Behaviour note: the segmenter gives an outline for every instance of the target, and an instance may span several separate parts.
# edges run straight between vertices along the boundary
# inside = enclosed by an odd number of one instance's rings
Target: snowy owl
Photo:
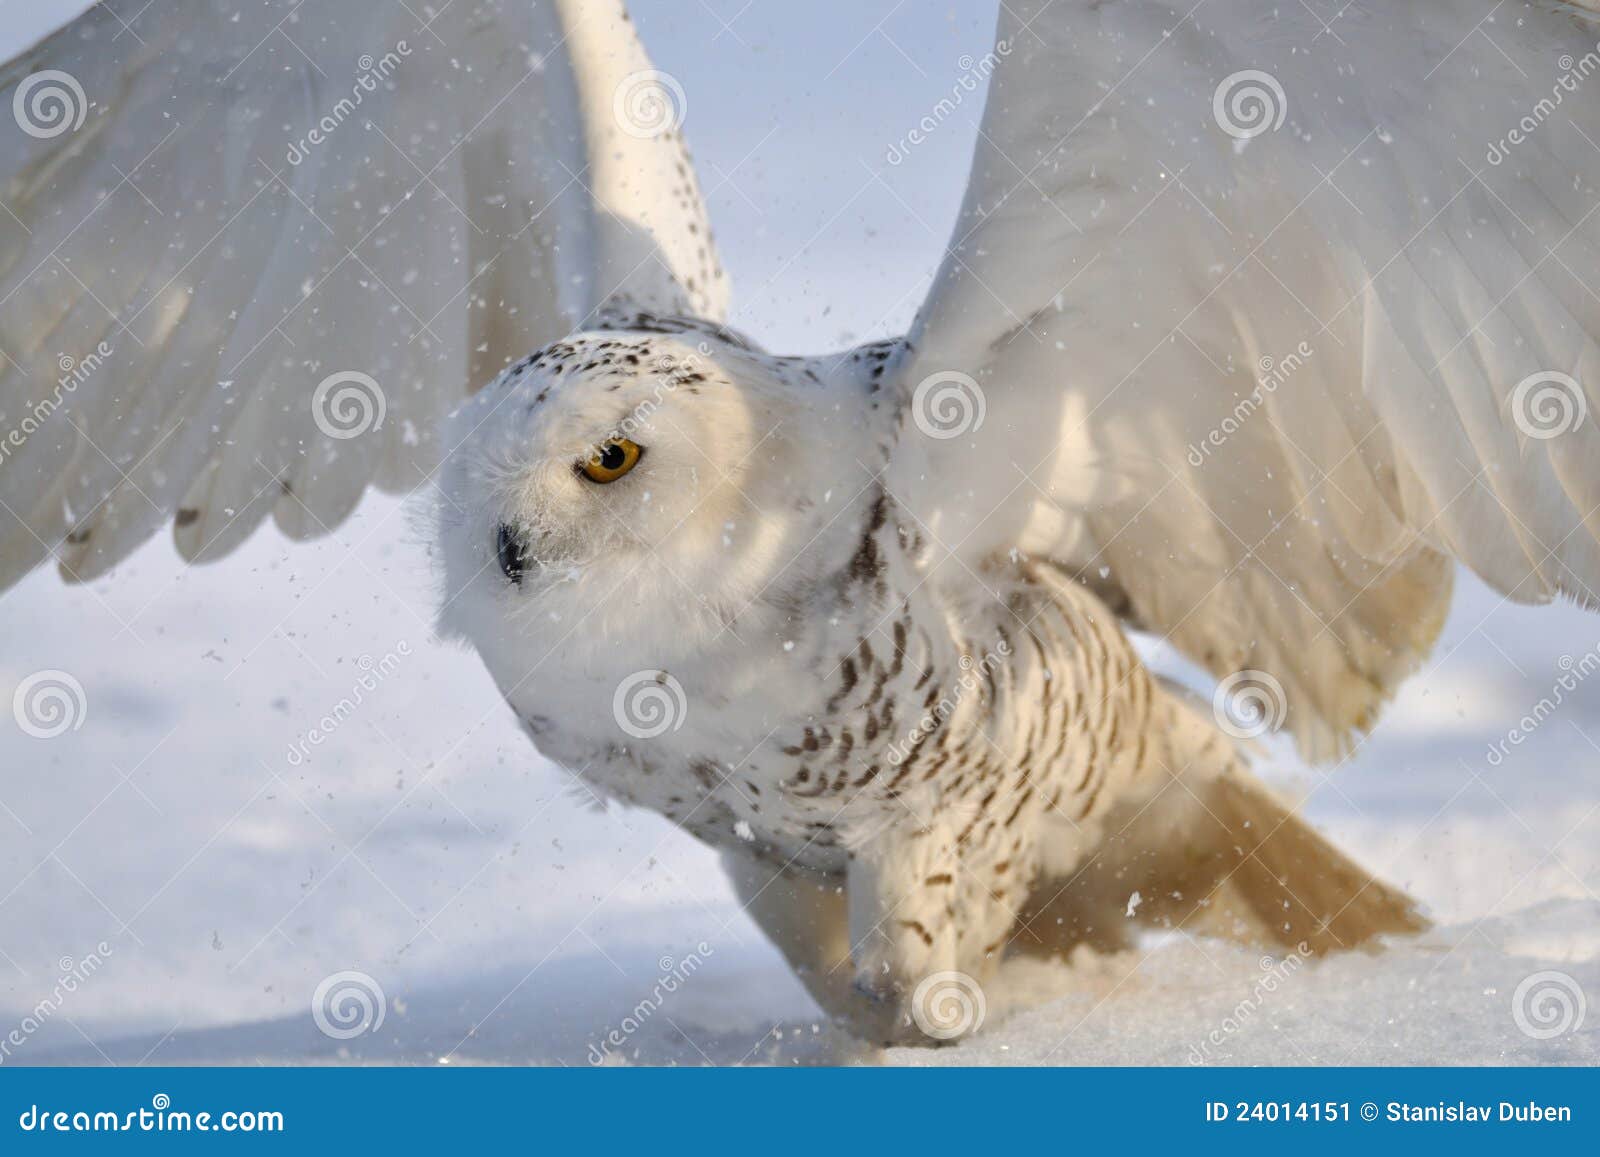
[[[373,485],[426,492],[436,509],[442,633],[474,646],[537,749],[610,798],[660,812],[721,852],[740,899],[825,1008],[878,1042],[959,1037],[1002,956],[1121,941],[1137,923],[1330,951],[1422,927],[1414,904],[1333,848],[1251,773],[1249,738],[1282,727],[1316,760],[1345,755],[1437,637],[1459,562],[1517,601],[1598,600],[1600,542],[1600,5],[1537,0],[1373,0],[1325,14],[1271,0],[1008,0],[980,74],[990,86],[965,202],[928,297],[906,336],[824,356],[774,356],[725,325],[728,291],[682,134],[690,83],[654,70],[615,0],[459,0],[444,6],[179,0],[120,15],[100,5],[4,69],[13,117],[0,154],[0,584],[52,557],[69,581],[97,579],[168,521],[187,560],[225,556],[269,514],[292,539],[329,533]],[[1128,630],[1159,635],[1216,677],[1216,696],[1194,698],[1146,672]]]

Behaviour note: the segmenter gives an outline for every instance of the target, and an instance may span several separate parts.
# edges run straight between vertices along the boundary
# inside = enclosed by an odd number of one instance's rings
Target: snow
[[[85,688],[83,726],[46,741],[0,725],[0,1043],[16,1027],[0,1063],[590,1063],[613,1032],[608,1063],[1184,1064],[1188,1063],[1600,1063],[1600,1007],[1574,1029],[1543,1038],[1518,1026],[1517,990],[1542,972],[1565,976],[1590,1005],[1600,1001],[1600,685],[1581,685],[1531,730],[1519,723],[1600,640],[1600,618],[1569,607],[1514,608],[1465,577],[1443,642],[1350,763],[1335,770],[1304,768],[1279,744],[1269,750],[1270,774],[1339,845],[1421,899],[1436,926],[1379,953],[1302,962],[1168,933],[1111,957],[1082,951],[1066,964],[1011,962],[985,987],[986,1021],[972,1039],[936,1050],[870,1050],[828,1025],[732,897],[712,853],[654,816],[601,806],[528,746],[475,658],[433,639],[427,532],[401,504],[373,496],[333,538],[291,548],[269,527],[223,564],[185,571],[168,541],[153,542],[110,580],[73,590],[40,572],[0,599],[0,693],[43,668],[69,671]],[[727,46],[689,127],[701,158],[738,181],[712,198],[727,261],[748,297],[734,321],[784,349],[821,349],[900,302],[864,339],[902,328],[943,242],[920,223],[951,220],[973,134],[954,120],[840,215],[887,141],[947,83],[937,68],[921,78],[892,45],[868,35],[882,11],[840,5],[850,29],[821,42],[813,14],[754,10],[738,27],[755,44],[793,43],[804,71]],[[362,973],[383,993],[383,1025],[345,1040],[327,1036],[312,1018],[312,993],[340,972]],[[988,14],[942,28],[902,13],[887,28],[916,57],[949,62],[987,35]],[[639,18],[663,64],[702,69],[711,37],[673,27],[641,3]],[[772,120],[792,118],[802,89],[819,126],[856,125],[861,155],[803,131],[765,136]],[[349,718],[326,730],[321,719],[386,655],[398,660]],[[816,62],[861,41],[859,53],[815,91]],[[93,954],[103,958],[89,978],[56,1000],[58,978]],[[1492,753],[1514,727],[1525,734],[1497,764]],[[1157,667],[1186,671],[1151,644]]]
[[[395,503],[366,505],[342,540],[286,551],[269,530],[223,566],[183,572],[165,542],[153,544],[114,581],[75,591],[37,574],[5,599],[0,685],[48,665],[75,673],[87,692],[85,725],[48,741],[0,729],[0,822],[11,829],[0,856],[0,1030],[22,1022],[55,984],[59,964],[109,946],[104,965],[10,1055],[27,1062],[320,1060],[578,1064],[659,985],[663,963],[705,946],[702,963],[617,1050],[612,1063],[1193,1063],[1345,1063],[1594,1063],[1600,1059],[1600,1010],[1575,1031],[1539,1041],[1517,1028],[1512,995],[1528,976],[1553,969],[1600,998],[1600,697],[1578,690],[1497,768],[1490,747],[1555,684],[1562,655],[1579,656],[1600,642],[1600,619],[1570,608],[1515,608],[1467,580],[1434,664],[1412,681],[1353,762],[1330,773],[1302,767],[1275,745],[1272,775],[1340,845],[1423,900],[1437,927],[1380,953],[1299,963],[1264,995],[1262,952],[1168,934],[1108,958],[1082,951],[1066,965],[1013,962],[987,988],[987,1021],[975,1038],[948,1048],[877,1053],[829,1027],[732,898],[711,853],[655,817],[596,805],[527,746],[471,655],[440,645],[428,634],[424,550]],[[311,995],[323,978],[348,969],[372,976],[388,1002],[382,1029],[348,1041],[324,1037],[310,1017]],[[403,651],[409,651],[319,747],[301,741],[374,660]],[[1229,1027],[1242,1000],[1254,1014]]]

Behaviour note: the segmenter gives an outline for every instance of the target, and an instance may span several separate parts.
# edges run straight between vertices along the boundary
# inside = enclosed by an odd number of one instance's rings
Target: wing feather
[[[993,78],[968,192],[949,253],[914,327],[898,384],[907,413],[889,482],[943,545],[974,563],[1014,547],[1063,560],[1220,677],[1245,669],[1282,688],[1289,725],[1312,755],[1341,752],[1431,646],[1448,606],[1454,559],[1517,600],[1600,599],[1600,26],[1588,9],[1547,0],[1392,0],[1330,8],[1250,0],[1176,4],[1030,0],[1002,6]],[[952,371],[983,397],[985,419],[954,438],[919,437],[917,386]],[[930,479],[978,479],[957,492]]]
[[[311,538],[337,527],[369,485],[401,492],[426,482],[438,461],[441,417],[510,361],[568,332],[610,300],[721,319],[727,299],[699,192],[669,105],[664,125],[627,123],[614,97],[631,78],[656,76],[617,0],[459,0],[435,9],[380,0],[305,6],[284,0],[177,0],[144,8],[126,24],[103,4],[0,70],[0,99],[23,110],[0,134],[0,588],[53,553],[69,580],[100,576],[169,520],[182,555],[196,562],[226,555],[270,514],[290,538]]]

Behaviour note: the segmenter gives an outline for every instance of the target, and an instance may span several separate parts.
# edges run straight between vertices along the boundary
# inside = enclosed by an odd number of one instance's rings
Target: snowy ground
[[[420,553],[374,508],[357,525],[374,536],[315,593],[318,559],[279,564],[279,545],[266,535],[230,566],[183,576],[155,549],[119,582],[70,595],[40,580],[6,600],[5,685],[47,662],[78,673],[90,698],[84,728],[47,743],[7,731],[0,739],[6,821],[17,829],[1,853],[0,1025],[19,1024],[56,983],[58,958],[80,960],[105,941],[106,962],[14,1056],[32,1062],[446,1061],[579,1063],[686,959],[696,968],[619,1051],[634,1062],[878,1060],[818,1023],[805,995],[734,904],[709,853],[650,815],[589,809],[516,735],[471,656],[439,647],[391,594]],[[1496,769],[1486,748],[1554,685],[1560,655],[1580,656],[1600,641],[1600,620],[1562,609],[1529,612],[1468,589],[1433,670],[1418,677],[1358,757],[1327,780],[1303,769],[1278,778],[1343,845],[1424,900],[1439,927],[1383,954],[1292,966],[1219,944],[1170,937],[1125,956],[1011,967],[990,990],[987,1029],[960,1048],[889,1054],[902,1063],[1382,1063],[1594,1063],[1600,1060],[1600,1011],[1576,1031],[1536,1040],[1517,1027],[1512,994],[1529,975],[1555,969],[1594,999],[1600,988],[1600,697],[1580,691]],[[354,655],[390,652],[404,639],[414,651],[309,763],[290,765],[287,745],[351,683]],[[321,979],[345,969],[368,973],[388,996],[384,1025],[346,1043],[322,1035],[309,1012]],[[107,641],[99,616],[132,614],[153,599],[133,639]],[[20,632],[50,615],[59,630]]]
[[[729,894],[710,853],[653,816],[594,807],[526,745],[474,657],[433,641],[425,535],[401,504],[374,498],[330,541],[291,550],[269,529],[222,565],[185,572],[164,540],[91,589],[67,589],[43,572],[0,599],[0,703],[30,672],[65,669],[84,686],[88,711],[79,730],[45,741],[0,724],[0,1037],[19,1029],[3,1063],[324,1061],[583,1064],[610,1029],[627,1035],[618,1057],[637,1063],[1321,1063],[1600,1063],[1600,1007],[1574,1028],[1540,1039],[1541,1014],[1562,1026],[1561,993],[1600,1003],[1600,678],[1577,687],[1497,765],[1488,751],[1600,643],[1600,615],[1510,607],[1467,580],[1443,644],[1353,760],[1327,777],[1274,750],[1275,777],[1341,845],[1425,902],[1436,930],[1384,953],[1299,965],[1212,943],[1169,937],[1130,955],[1008,968],[989,992],[985,1029],[959,1048],[871,1053],[829,1029]],[[635,3],[660,65],[697,79],[689,123],[742,305],[734,320],[781,350],[814,349],[899,330],[920,296],[959,195],[972,128],[953,119],[901,165],[886,166],[883,150],[950,88],[961,53],[984,49],[989,9],[931,29],[885,3],[840,5],[837,24],[759,4],[727,33]],[[320,1032],[310,1012],[319,982],[344,970],[365,973],[384,993],[382,1025],[343,1042]],[[290,749],[384,655],[396,660],[358,712],[304,759]],[[623,1021],[692,960],[692,972],[634,1032]],[[57,997],[58,978],[93,953],[102,959],[91,978]],[[1543,1001],[1516,990],[1539,972]],[[854,149],[835,138],[841,123],[860,133]]]

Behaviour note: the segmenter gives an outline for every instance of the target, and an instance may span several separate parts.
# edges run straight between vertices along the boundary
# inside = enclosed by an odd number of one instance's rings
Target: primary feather
[[[619,2],[465,0],[416,14],[405,5],[184,0],[145,7],[130,25],[102,4],[4,68],[0,96],[19,110],[0,142],[0,427],[30,427],[0,466],[0,586],[52,554],[69,580],[98,577],[169,520],[187,560],[225,555],[270,513],[296,538],[322,535],[345,518],[369,482],[399,492],[427,481],[438,463],[443,415],[514,358],[575,328],[607,302],[721,317],[727,294],[668,88],[650,66]]]
[[[1262,0],[1139,3],[1031,0],[1002,7],[997,64],[964,207],[941,272],[910,336],[915,352],[899,380],[904,396],[942,370],[967,374],[987,404],[983,426],[946,442],[908,436],[890,485],[941,541],[969,561],[1014,548],[1062,561],[1142,625],[1165,635],[1219,676],[1260,669],[1286,689],[1289,723],[1311,754],[1339,753],[1431,646],[1448,607],[1452,557],[1518,601],[1568,595],[1594,605],[1600,579],[1600,113],[1600,20],[1567,4],[1391,0],[1328,10]]]

